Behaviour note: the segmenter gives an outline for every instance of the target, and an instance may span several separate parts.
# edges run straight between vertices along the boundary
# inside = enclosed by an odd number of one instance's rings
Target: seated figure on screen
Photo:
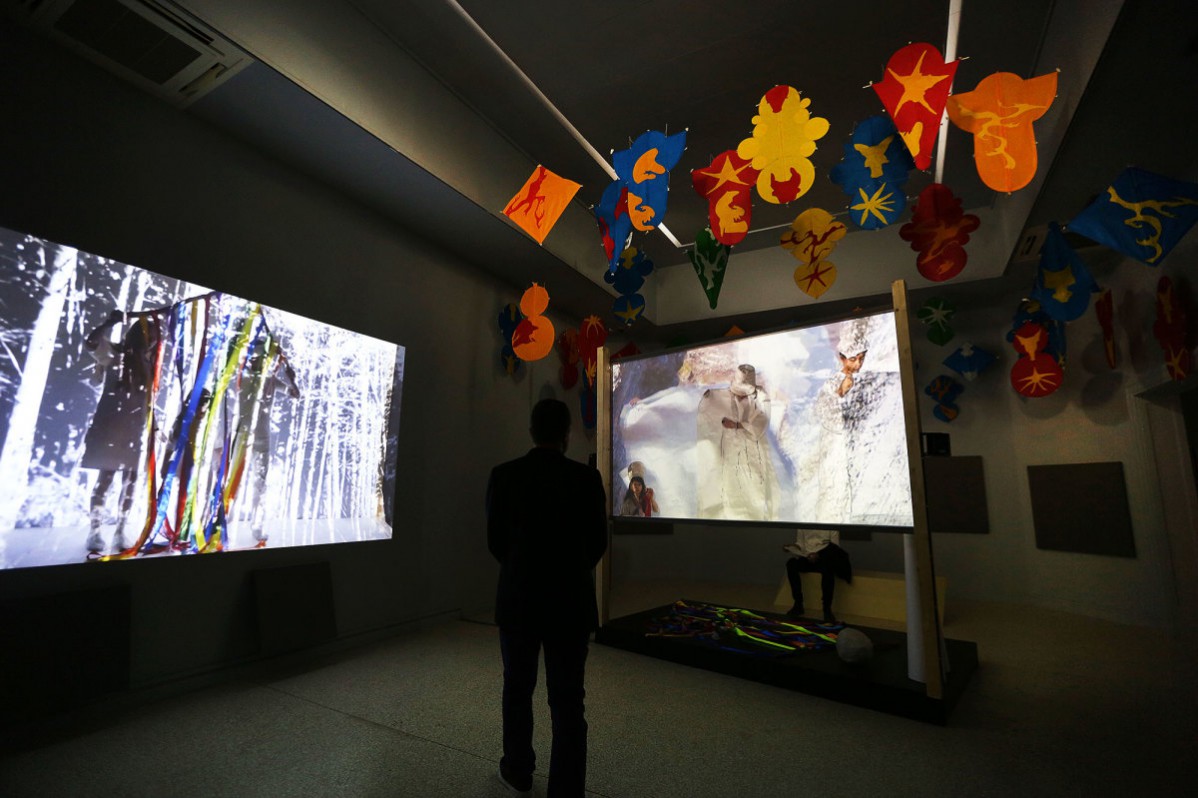
[[[620,515],[627,517],[651,517],[656,514],[660,513],[652,488],[646,486],[644,477],[645,473],[644,465],[639,461],[635,461],[628,466],[628,472],[630,476],[629,485],[622,502]]]
[[[801,575],[805,572],[818,572],[821,576],[821,599],[823,620],[827,623],[837,622],[832,608],[835,585],[835,579],[839,577],[848,583],[852,583],[852,568],[848,553],[839,546],[839,532],[831,530],[799,530],[794,544],[784,544],[783,549],[792,555],[785,566],[793,600],[793,605],[787,614],[793,617],[805,616],[805,610]]]
[[[746,520],[772,520],[777,513],[778,491],[768,436],[770,417],[770,398],[757,384],[755,366],[741,363],[737,368],[728,388],[706,390],[698,404],[696,460],[698,471],[698,516],[702,518]]]
[[[99,470],[90,501],[90,530],[86,542],[87,551],[98,553],[105,550],[105,542],[101,530],[107,493],[117,474],[121,474],[116,531],[112,540],[113,552],[128,549],[131,542],[125,533],[126,520],[133,503],[133,493],[142,465],[143,444],[146,436],[149,387],[153,379],[156,352],[160,336],[156,317],[113,310],[105,321],[89,333],[84,344],[96,360],[95,375],[103,379],[103,388],[84,440],[84,450],[79,466]],[[110,341],[112,329],[123,324],[128,324],[117,350]]]

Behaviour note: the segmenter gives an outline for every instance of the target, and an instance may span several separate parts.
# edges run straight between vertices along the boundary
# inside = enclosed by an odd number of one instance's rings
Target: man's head
[[[863,364],[866,354],[864,350],[851,355],[847,355],[842,352],[837,353],[842,367],[842,372],[846,374],[855,374],[859,372]]]
[[[569,409],[564,402],[554,399],[543,399],[534,406],[530,419],[530,434],[535,444],[542,447],[557,448],[564,452],[567,446],[571,421]]]

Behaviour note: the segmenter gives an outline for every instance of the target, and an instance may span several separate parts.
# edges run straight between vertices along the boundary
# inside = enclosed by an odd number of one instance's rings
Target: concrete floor
[[[979,642],[981,667],[946,727],[938,727],[593,645],[587,674],[590,739],[588,795],[617,797],[794,796],[1188,795],[1198,773],[1198,730],[1193,662],[1160,632],[1030,608],[958,602],[949,606],[948,636]],[[482,622],[451,621],[337,654],[261,668],[217,685],[135,706],[121,705],[66,725],[33,747],[0,755],[0,796],[504,796],[494,776],[500,754],[499,715],[500,669],[496,629]],[[549,718],[539,689],[536,747],[547,765]],[[535,789],[543,796],[546,783],[541,773]]]

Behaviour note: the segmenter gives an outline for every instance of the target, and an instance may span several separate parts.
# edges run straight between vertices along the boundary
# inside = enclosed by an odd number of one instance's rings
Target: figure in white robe
[[[741,364],[728,388],[707,390],[699,403],[697,416],[698,514],[700,518],[739,520],[774,520],[777,516],[779,494],[768,435],[770,419],[770,399],[756,384],[756,370],[751,364]]]

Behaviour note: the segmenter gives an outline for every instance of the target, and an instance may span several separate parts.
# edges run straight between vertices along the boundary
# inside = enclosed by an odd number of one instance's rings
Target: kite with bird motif
[[[619,178],[627,188],[627,209],[634,228],[641,231],[650,231],[662,223],[667,209],[669,171],[676,165],[685,149],[686,131],[669,136],[658,131],[646,131],[635,140],[629,149],[612,153],[612,164]]]
[[[730,253],[731,248],[719,242],[714,236],[710,228],[697,233],[694,247],[688,252],[688,256],[701,283],[711,309],[716,309]]]
[[[519,370],[521,363],[512,346],[513,335],[517,327],[523,318],[518,305],[514,303],[509,303],[500,312],[498,316],[498,327],[504,343],[500,353],[502,366],[509,376],[513,375]]]
[[[924,392],[935,401],[933,415],[938,419],[947,423],[952,422],[959,414],[959,409],[956,404],[957,397],[964,391],[964,386],[952,378],[946,375],[940,375],[925,387]]]
[[[632,234],[632,220],[628,213],[628,190],[624,183],[617,179],[607,186],[598,204],[594,209],[599,227],[601,242],[608,264],[608,271],[614,271],[618,264],[620,255],[630,242]]]
[[[692,183],[695,191],[708,202],[710,227],[715,240],[727,246],[732,246],[741,242],[748,233],[751,220],[751,193],[759,174],[750,161],[740,157],[735,150],[727,150],[715,156],[709,166],[691,171]]]
[[[1067,225],[1068,229],[1151,266],[1157,266],[1198,220],[1198,183],[1176,180],[1130,166],[1123,171],[1107,189]]]
[[[946,111],[953,124],[974,136],[974,160],[979,175],[985,184],[996,191],[1013,192],[1026,186],[1036,174],[1038,159],[1033,123],[1046,113],[1056,95],[1057,72],[1025,80],[1012,73],[1000,72],[985,77],[973,91],[951,95],[947,100]]]
[[[1041,249],[1039,263],[1030,297],[1038,302],[1045,313],[1058,321],[1072,321],[1080,317],[1089,306],[1090,294],[1099,290],[1083,260],[1069,245],[1057,224],[1053,222],[1048,225],[1048,232]]]
[[[512,336],[512,346],[516,356],[525,361],[535,361],[546,357],[553,348],[556,338],[554,326],[548,317],[544,315],[549,303],[549,295],[543,287],[534,282],[523,294],[520,303],[520,311],[526,316],[517,326]]]
[[[504,210],[504,214],[541,244],[582,185],[561,177],[539,164],[519,192],[513,197]]]
[[[759,171],[756,186],[758,194],[765,201],[776,204],[786,204],[804,195],[813,185],[815,170],[810,158],[818,146],[814,143],[828,133],[829,123],[825,118],[812,116],[809,110],[811,99],[802,97],[796,88],[782,85],[770,89],[759,102],[758,113],[752,120],[754,127],[752,136],[741,141],[736,153]]]
[[[948,187],[938,183],[932,183],[921,192],[914,207],[912,220],[900,228],[900,237],[910,243],[912,249],[918,253],[917,266],[920,273],[927,279],[938,282],[945,281],[957,276],[965,268],[967,257],[964,246],[981,222],[976,215],[963,213],[961,202]]]
[[[645,306],[645,298],[638,293],[645,281],[645,277],[653,271],[654,265],[643,251],[635,247],[629,247],[622,253],[620,262],[614,272],[607,272],[604,276],[605,281],[613,286],[619,294],[613,304],[613,313],[627,325],[633,324],[643,313]]]
[[[891,119],[882,113],[871,117],[856,125],[849,140],[844,146],[845,157],[830,171],[830,179],[840,186],[850,199],[850,217],[860,228],[868,230],[879,229],[896,221],[906,208],[906,199],[903,187],[915,166]]]
[[[1019,394],[1033,398],[1046,396],[1056,391],[1061,385],[1063,378],[1063,370],[1055,358],[1045,352],[1048,341],[1048,333],[1044,326],[1033,322],[1027,322],[1014,332],[1013,341],[1014,348],[1019,356],[1011,369],[1010,380],[1013,387]]]
[[[946,63],[938,48],[926,43],[914,43],[901,48],[892,55],[887,63],[885,79],[872,84],[912,156],[917,169],[927,170],[931,164],[931,158],[938,134],[940,122],[959,61]]]

